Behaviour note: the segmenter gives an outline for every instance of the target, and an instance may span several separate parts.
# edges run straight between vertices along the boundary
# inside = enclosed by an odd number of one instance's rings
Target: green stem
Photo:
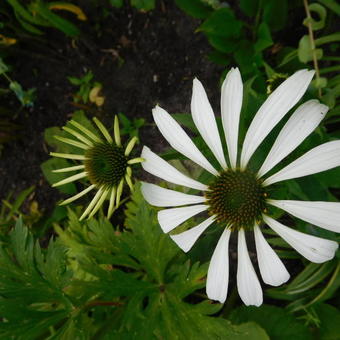
[[[307,18],[307,23],[309,35],[310,42],[312,54],[313,61],[314,67],[316,74],[316,79],[317,83],[319,83],[320,75],[316,53],[315,43],[313,31],[311,23],[311,19],[312,20],[308,5],[308,0],[303,0],[304,5]],[[322,97],[322,93],[321,88],[318,88],[318,95],[320,99]]]

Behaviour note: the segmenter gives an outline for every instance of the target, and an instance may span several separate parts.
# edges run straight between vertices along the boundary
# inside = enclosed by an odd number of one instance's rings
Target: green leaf
[[[339,16],[340,16],[340,7],[339,3],[338,3],[334,0],[317,0],[325,6],[332,10],[334,12]]]
[[[272,40],[270,31],[268,25],[264,22],[263,22],[259,25],[258,32],[258,38],[254,46],[255,51],[258,52],[259,52],[267,48],[273,44],[273,40]]]
[[[312,48],[311,47],[310,39],[308,35],[305,35],[300,39],[298,49],[298,57],[301,62],[306,63],[313,60]],[[322,58],[323,54],[323,50],[321,49],[315,49],[315,53],[318,60]]]
[[[212,34],[207,34],[207,37],[209,42],[217,51],[228,54],[233,52],[237,49],[238,45],[238,41],[236,39],[232,38],[227,38]]]
[[[323,77],[319,77],[321,78],[316,78],[316,79],[312,81],[312,85],[316,88],[325,88],[327,86],[327,82],[328,82],[327,78]]]
[[[238,38],[240,35],[242,26],[242,22],[237,20],[232,10],[228,8],[220,8],[212,13],[203,23],[197,30],[205,33],[209,35],[213,35],[222,37],[227,38]]]
[[[213,9],[209,6],[203,3],[202,1],[198,0],[175,0],[175,2],[178,7],[189,15],[196,18],[200,19],[204,19],[206,18],[212,13]]]
[[[208,265],[192,264],[179,251],[169,237],[162,232],[157,220],[157,211],[146,203],[142,196],[138,184],[132,196],[132,201],[127,204],[125,230],[121,231],[113,227],[107,219],[92,219],[83,223],[79,222],[76,215],[70,210],[68,227],[64,230],[56,225],[56,230],[62,242],[68,249],[68,254],[78,278],[67,291],[79,300],[84,301],[93,296],[100,301],[116,304],[118,311],[113,319],[109,318],[103,325],[102,332],[106,339],[124,339],[130,336],[143,339],[232,339],[245,339],[252,331],[258,340],[268,340],[263,330],[255,324],[233,326],[226,320],[208,316],[219,311],[222,306],[200,298],[198,302],[192,305],[182,300],[204,286]],[[96,305],[94,300],[90,305]]]
[[[22,86],[17,82],[15,81],[11,81],[9,85],[9,87],[15,94],[17,98],[23,106],[28,106],[26,107],[32,106],[35,99],[35,93],[36,89],[33,88],[28,90],[23,90]]]
[[[313,307],[320,321],[320,327],[317,331],[318,339],[323,340],[335,340],[339,339],[340,329],[340,313],[339,309],[327,304],[319,304]]]
[[[179,123],[179,124],[185,127],[190,129],[193,132],[197,134],[198,132],[197,128],[194,123],[191,115],[190,114],[182,113],[176,113],[171,116]]]
[[[53,173],[52,170],[60,169],[66,167],[71,166],[69,162],[64,159],[58,158],[51,158],[41,164],[41,169],[45,177],[49,183],[51,185],[65,178],[66,178],[65,174],[57,173]],[[59,191],[63,193],[71,195],[76,193],[77,192],[76,187],[74,183],[70,183],[57,187]]]
[[[146,11],[151,10],[155,8],[155,0],[130,0],[132,6],[137,8],[138,10],[142,10]]]
[[[121,8],[123,5],[123,0],[109,0],[110,4],[115,7],[117,8]]]
[[[255,53],[253,44],[246,40],[242,40],[239,44],[237,51],[234,53],[234,57],[237,63],[244,74],[256,73],[256,65],[254,57]]]
[[[286,24],[288,16],[288,7],[287,0],[279,0],[281,1],[273,0],[265,0],[264,2],[263,17],[263,21],[265,21],[268,25],[272,31],[276,31],[280,30],[284,28]]]
[[[225,67],[229,65],[230,63],[230,57],[228,56],[224,53],[217,50],[210,52],[208,56],[209,60],[219,65],[221,65]]]
[[[60,324],[72,309],[71,304],[63,289],[69,284],[70,273],[66,268],[65,248],[51,240],[45,255],[41,249],[39,243],[35,243],[27,228],[23,226],[20,218],[11,234],[9,247],[0,246],[0,314],[7,321],[0,323],[0,337],[4,339],[14,338],[22,340],[35,338],[44,334],[49,327]]]
[[[251,17],[255,17],[257,11],[259,6],[260,1],[258,0],[240,0],[239,5],[241,9],[247,16]]]
[[[36,2],[31,4],[32,10],[33,11],[34,11],[45,20],[52,26],[58,29],[63,32],[67,35],[74,37],[78,36],[80,33],[79,29],[74,25],[70,22],[68,20],[64,19],[51,11],[48,7],[48,5],[42,2]]]
[[[2,58],[0,58],[0,75],[8,71],[8,67],[4,62]]]
[[[82,84],[82,79],[81,79],[74,77],[69,76],[68,78],[67,76],[67,78],[70,82],[73,86],[74,85],[78,86]]]
[[[60,136],[65,132],[58,127],[49,127],[51,128],[46,128],[44,131],[44,138],[45,142],[57,152],[61,152],[60,148],[59,150],[60,141],[58,141],[55,137],[56,135]]]
[[[251,336],[251,340],[269,340],[271,339],[263,328],[260,327],[257,323],[253,322],[248,322],[238,325],[233,325],[233,328],[235,332],[230,339],[233,340],[249,340]]]
[[[267,332],[271,340],[284,340],[288,339],[301,340],[306,340],[313,339],[307,328],[303,324],[298,322],[295,318],[284,309],[278,307],[267,305],[263,305],[259,307],[250,307],[242,306],[237,308],[232,311],[230,318],[231,322],[240,323],[250,321],[256,322],[258,324]]]
[[[335,32],[337,33],[330,34],[326,36],[321,37],[315,40],[315,45],[318,46],[329,43],[333,42],[337,42],[340,41],[340,32]]]
[[[286,293],[292,295],[301,293],[311,289],[317,285],[317,284],[322,282],[334,269],[336,265],[337,261],[329,261],[323,264],[318,264],[312,263],[308,264],[304,270],[296,277],[294,279],[286,288]]]
[[[303,23],[307,28],[311,23],[312,30],[318,30],[324,28],[327,15],[327,12],[325,8],[321,5],[317,3],[313,3],[308,5],[308,7],[310,11],[315,13],[319,16],[319,20],[315,20],[313,17],[304,19]]]

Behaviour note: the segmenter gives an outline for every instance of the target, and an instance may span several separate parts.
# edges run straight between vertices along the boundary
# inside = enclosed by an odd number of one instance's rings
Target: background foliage
[[[102,215],[80,223],[78,219],[87,200],[67,208],[56,205],[48,214],[41,211],[35,198],[35,188],[31,187],[18,194],[8,193],[0,208],[0,339],[7,339],[278,339],[310,339],[337,340],[340,333],[339,291],[340,279],[340,255],[325,264],[311,264],[303,259],[275,234],[265,229],[267,238],[292,272],[292,279],[280,288],[265,288],[265,304],[258,308],[242,306],[234,288],[224,306],[207,300],[204,288],[208,265],[220,228],[212,228],[189,254],[183,254],[161,230],[156,219],[157,210],[142,200],[138,180],[132,197],[124,196],[128,203],[109,221]],[[206,0],[174,0],[179,9],[196,19],[196,33],[204,35],[211,48],[208,58],[211,62],[222,66],[221,82],[230,67],[238,66],[242,73],[245,93],[240,134],[242,139],[255,112],[271,91],[290,74],[301,68],[315,68],[316,76],[304,99],[317,98],[331,108],[326,117],[313,134],[285,161],[289,162],[314,146],[340,137],[340,113],[337,103],[340,92],[339,59],[338,55],[340,34],[336,29],[340,13],[340,5],[334,0],[303,1],[249,0],[232,1]],[[33,86],[24,87],[12,64],[14,56],[25,62],[24,55],[36,47],[48,50],[47,40],[51,32],[57,31],[66,37],[72,46],[83,42],[90,49],[86,35],[91,29],[100,37],[105,28],[96,22],[96,18],[84,10],[80,1],[56,2],[37,0],[5,0],[0,5],[0,74],[1,78],[0,145],[19,138],[22,127],[15,119],[30,112],[38,95]],[[69,74],[68,81],[72,90],[72,104],[76,109],[69,115],[91,130],[91,123],[87,117],[95,115],[113,117],[112,113],[102,110],[110,94],[93,71],[85,69],[82,75]],[[292,199],[338,201],[340,194],[340,168],[306,178],[288,181],[287,186],[275,188],[279,196]],[[111,12],[133,7],[134,11],[163,13],[163,0],[102,0],[98,17],[105,17]],[[119,112],[123,137],[141,136],[150,128],[147,117],[138,116],[129,118],[128,112]],[[71,147],[56,141],[53,136],[63,134],[58,126],[45,129],[45,146],[58,152],[69,152]],[[179,154],[170,149],[163,156],[177,166],[204,181],[207,175],[187,165]],[[41,169],[49,184],[60,180],[50,170],[70,165],[66,160],[50,159],[41,164]],[[338,241],[340,236],[293,219],[289,222],[299,230]],[[253,157],[251,167],[258,168],[284,121],[267,138],[262,148]],[[196,137],[197,132],[189,114],[179,112],[173,116]],[[75,194],[78,188],[72,183],[59,188],[61,194]],[[212,156],[201,138],[194,137],[195,142],[210,160]],[[125,62],[118,53],[117,68]],[[90,0],[87,8],[97,8]],[[237,286],[232,280],[230,286]]]

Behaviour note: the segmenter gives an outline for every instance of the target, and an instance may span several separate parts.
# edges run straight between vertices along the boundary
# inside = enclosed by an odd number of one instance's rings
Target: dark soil
[[[204,36],[194,32],[200,22],[183,13],[171,1],[159,1],[156,9],[147,13],[142,13],[128,6],[121,9],[110,8],[105,18],[102,6],[94,7],[93,2],[81,2],[81,6],[88,16],[88,21],[82,25],[77,23],[82,31],[82,36],[77,40],[72,40],[56,30],[48,30],[45,36],[35,38],[24,36],[12,51],[14,57],[5,60],[13,66],[12,77],[20,82],[24,88],[37,88],[37,98],[32,108],[17,113],[16,123],[23,127],[20,138],[6,146],[2,153],[0,165],[0,198],[4,198],[10,190],[17,194],[31,185],[36,185],[35,197],[41,209],[48,213],[61,197],[57,190],[50,187],[40,169],[40,164],[49,158],[48,149],[44,141],[44,129],[53,126],[63,126],[76,108],[72,105],[73,95],[78,89],[69,83],[67,76],[81,77],[90,69],[94,74],[94,79],[103,84],[103,93],[106,98],[103,108],[97,113],[106,124],[112,124],[114,114],[121,112],[130,118],[143,117],[148,123],[140,132],[141,142],[158,151],[167,145],[152,123],[151,109],[158,103],[171,113],[189,112],[191,94],[192,80],[196,76],[204,83],[213,106],[218,109],[219,97],[218,82],[222,69],[208,60],[207,55],[211,50]],[[7,99],[13,108],[17,107],[16,98],[11,97]],[[124,60],[120,66],[119,59]],[[88,111],[90,117],[94,114]]]

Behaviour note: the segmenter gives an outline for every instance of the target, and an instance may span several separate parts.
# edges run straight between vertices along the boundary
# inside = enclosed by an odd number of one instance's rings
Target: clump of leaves
[[[134,338],[149,339],[202,339],[206,338],[243,339],[250,333],[263,340],[268,339],[264,330],[252,321],[235,326],[225,319],[208,316],[216,313],[222,306],[206,300],[196,293],[204,284],[207,266],[196,263],[192,265],[184,256],[180,256],[177,250],[168,237],[161,232],[156,219],[156,211],[143,200],[138,188],[127,208],[125,228],[115,228],[105,219],[92,219],[83,224],[79,222],[75,213],[70,210],[66,229],[54,226],[60,238],[50,240],[48,249],[42,249],[19,220],[11,234],[10,243],[0,248],[0,315],[4,320],[0,325],[0,337],[5,338],[28,339],[44,338],[49,339],[91,338],[100,339]]]
[[[61,10],[70,12],[76,15],[78,20],[87,20],[86,16],[80,7],[77,6],[68,2],[46,2],[41,0],[37,1],[31,1],[27,2],[20,0],[6,0],[7,3],[11,8],[19,24],[28,32],[33,34],[42,35],[43,33],[40,27],[53,27],[72,37],[78,36],[80,32],[78,28],[74,24],[55,13],[55,11],[59,11]],[[13,28],[13,24],[9,23],[8,28]],[[14,31],[18,30],[14,25]]]
[[[139,140],[139,129],[144,126],[145,122],[145,119],[141,118],[133,118],[132,120],[122,113],[119,113],[118,115],[121,123],[122,125],[121,131],[121,135],[127,135],[131,138],[136,136]]]
[[[35,88],[27,89],[29,90],[24,90],[20,84],[16,81],[12,80],[8,74],[9,68],[7,64],[3,61],[1,57],[0,58],[0,75],[1,75],[7,80],[9,84],[8,91],[12,91],[20,102],[22,106],[27,107],[32,107],[36,96],[36,90]],[[3,94],[4,93],[8,92],[6,90],[2,90]]]
[[[79,78],[75,77],[67,77],[71,84],[79,87],[78,92],[74,96],[74,103],[82,103],[86,104],[90,101],[91,103],[95,103],[98,107],[103,106],[105,98],[99,94],[102,88],[102,84],[93,80],[94,74],[89,70],[84,76]]]

